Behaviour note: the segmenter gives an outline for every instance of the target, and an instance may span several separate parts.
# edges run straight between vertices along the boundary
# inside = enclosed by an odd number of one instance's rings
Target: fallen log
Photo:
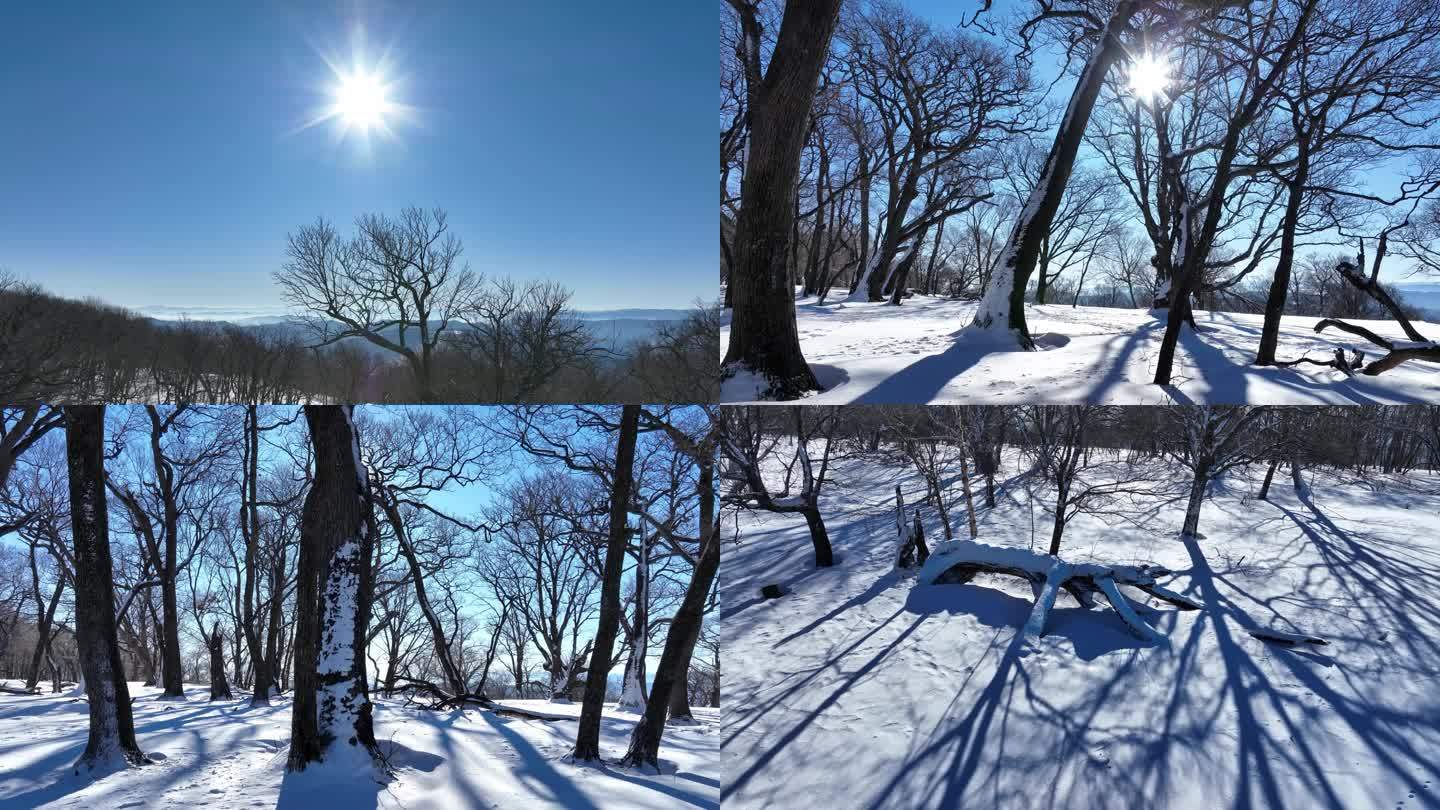
[[[1070,593],[1082,607],[1089,609],[1095,605],[1097,595],[1104,597],[1133,634],[1145,641],[1164,642],[1167,638],[1139,616],[1118,586],[1132,586],[1183,610],[1197,610],[1203,606],[1195,600],[1163,587],[1156,580],[1172,573],[1169,569],[1155,565],[1136,566],[1068,563],[1058,557],[1019,549],[991,546],[970,541],[948,541],[937,546],[921,569],[918,580],[920,584],[965,584],[981,573],[1012,576],[1028,581],[1035,595],[1034,605],[1022,632],[1028,636],[1043,637],[1049,613],[1060,590]]]

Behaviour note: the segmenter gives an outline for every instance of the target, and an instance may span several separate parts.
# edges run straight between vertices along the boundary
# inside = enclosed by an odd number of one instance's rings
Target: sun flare
[[[383,126],[391,105],[387,97],[387,87],[380,75],[359,71],[339,77],[339,83],[335,90],[335,103],[334,112],[343,119],[346,125],[366,132],[375,127]]]
[[[1132,94],[1142,101],[1149,101],[1163,94],[1170,83],[1169,66],[1163,57],[1147,52],[1131,60],[1128,70],[1129,88]]]

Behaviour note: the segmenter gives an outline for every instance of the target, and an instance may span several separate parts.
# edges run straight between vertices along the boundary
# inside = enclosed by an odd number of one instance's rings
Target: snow
[[[70,807],[91,808],[204,807],[213,810],[259,807],[489,808],[632,808],[719,807],[718,716],[715,709],[696,708],[697,727],[667,727],[661,748],[662,775],[649,775],[613,766],[575,766],[563,761],[573,746],[580,706],[569,712],[542,701],[507,701],[518,707],[560,717],[556,723],[477,711],[429,712],[375,697],[376,736],[397,777],[386,785],[358,776],[360,768],[308,768],[300,774],[284,772],[290,729],[290,702],[287,695],[267,707],[249,707],[248,698],[210,703],[198,697],[178,702],[157,700],[162,690],[131,682],[139,746],[158,762],[93,779],[71,774],[71,767],[86,745],[87,704],[68,695],[0,696],[0,808]],[[611,763],[626,751],[635,716],[617,715],[607,705],[601,732],[602,755]],[[187,691],[198,694],[205,687],[187,684]]]
[[[768,378],[740,364],[732,364],[722,369],[722,378],[720,383],[721,401],[757,401],[765,399],[765,394],[773,385]]]
[[[1006,330],[960,329],[973,321],[977,303],[916,295],[899,308],[882,303],[816,304],[813,297],[797,301],[797,324],[804,356],[826,390],[805,399],[806,404],[948,402],[985,403],[1077,403],[1152,404],[1178,402],[1297,404],[1397,404],[1440,401],[1440,366],[1413,361],[1376,376],[1347,376],[1338,370],[1309,365],[1286,368],[1252,366],[1263,321],[1262,315],[1195,311],[1200,334],[1184,328],[1176,351],[1172,386],[1151,384],[1165,326],[1163,311],[1058,305],[1028,305],[1028,326],[1042,351],[1020,353]],[[1339,332],[1314,333],[1319,318],[1288,316],[1282,320],[1276,357],[1288,361],[1308,352],[1313,357],[1330,357],[1337,346],[1364,351],[1373,360],[1380,352],[1362,338]],[[721,402],[755,401],[754,387],[738,376],[722,383]],[[1354,321],[1391,340],[1405,341],[1404,333],[1393,321]],[[1440,325],[1416,323],[1423,335],[1440,334]],[[722,323],[721,347],[728,345],[728,321]]]
[[[1039,577],[1049,577],[1057,567],[1062,569],[1061,576],[1065,575],[1064,565],[1055,557],[1025,549],[996,546],[964,540],[951,540],[936,545],[927,561],[918,574],[918,580],[923,583],[932,583],[943,573],[960,562],[976,562],[1019,569],[1034,573]]]
[[[1021,636],[1035,596],[1022,579],[981,574],[970,584],[927,585],[914,572],[896,571],[891,542],[895,483],[913,504],[923,498],[925,483],[900,461],[861,456],[839,460],[820,504],[840,565],[814,568],[805,522],[792,515],[740,512],[737,544],[727,545],[721,598],[725,691],[745,699],[727,704],[722,724],[727,807],[1001,808],[1411,808],[1440,806],[1440,548],[1434,541],[1435,514],[1440,513],[1440,475],[1430,473],[1366,483],[1316,470],[1309,498],[1277,479],[1266,502],[1253,499],[1265,466],[1235,469],[1213,484],[1200,521],[1206,539],[1188,545],[1177,538],[1183,518],[1186,472],[1151,461],[1174,482],[1136,524],[1107,525],[1087,513],[1073,518],[1062,541],[1061,557],[1076,564],[1156,563],[1177,572],[1164,585],[1205,605],[1186,612],[1122,585],[1138,616],[1170,639],[1168,645],[1141,642],[1110,609],[1085,610],[1059,592],[1042,639]],[[997,508],[977,510],[981,541],[1024,558],[1048,546],[1053,489],[1007,456],[997,480]],[[1248,635],[1263,626],[1325,637],[1330,646],[1270,644]],[[921,506],[927,534],[940,534],[934,509]],[[788,595],[763,601],[759,587],[778,582]],[[960,527],[966,518],[958,502],[950,519]]]

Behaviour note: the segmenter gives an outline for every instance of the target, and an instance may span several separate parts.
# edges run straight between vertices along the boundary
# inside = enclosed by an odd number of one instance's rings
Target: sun
[[[1147,52],[1130,60],[1128,71],[1128,82],[1131,93],[1142,101],[1152,100],[1162,95],[1170,83],[1169,66],[1163,57]]]
[[[358,70],[348,74],[342,74],[334,91],[335,101],[333,112],[349,127],[365,132],[377,127],[384,127],[386,114],[391,111],[392,105],[387,96],[388,86],[380,74]]]

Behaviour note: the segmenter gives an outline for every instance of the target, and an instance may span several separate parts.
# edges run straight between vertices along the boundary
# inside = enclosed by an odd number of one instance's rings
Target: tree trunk
[[[38,684],[41,665],[50,649],[51,628],[56,610],[63,592],[64,584],[63,577],[58,577],[55,588],[47,605],[40,602],[39,579],[32,553],[31,560],[32,572],[34,576],[35,596],[38,608],[44,607],[37,617],[37,638],[25,684],[26,692],[35,689]]]
[[[1157,360],[1156,370],[1153,383],[1159,385],[1170,385],[1174,355],[1181,329],[1187,320],[1191,320],[1191,291],[1188,285],[1179,284],[1188,276],[1181,270],[1181,278],[1172,279],[1171,298],[1167,312],[1166,326]]]
[[[818,507],[812,505],[802,513],[806,519],[815,553],[815,566],[820,567],[829,567],[834,565],[832,548],[821,516]]]
[[[632,496],[634,459],[640,409],[639,405],[624,405],[619,427],[612,485],[606,555],[598,621],[586,682],[582,709],[573,756],[577,761],[599,760],[599,732],[607,679],[620,612],[620,583],[627,543],[627,518]]]
[[[1069,483],[1065,482],[1058,485],[1051,542],[1048,554],[1056,557],[1059,553],[1063,532],[1065,527],[1065,514],[1068,496]]]
[[[224,666],[223,650],[224,638],[216,624],[207,638],[210,661],[210,701],[221,700],[231,700],[233,696],[225,673]]]
[[[1271,365],[1275,363],[1275,353],[1278,341],[1278,332],[1285,305],[1295,253],[1296,234],[1301,211],[1305,185],[1308,179],[1309,167],[1309,139],[1302,133],[1297,142],[1297,162],[1294,176],[1288,185],[1287,204],[1282,225],[1281,246],[1266,304],[1261,337],[1256,359],[1256,365]]]
[[[173,541],[168,541],[166,566],[170,572],[162,583],[162,630],[163,634],[162,653],[162,679],[165,697],[183,697],[183,674],[179,636],[179,624],[177,590],[174,576],[175,562]]]
[[[272,684],[271,657],[267,655],[255,608],[259,559],[258,466],[259,439],[258,411],[256,406],[250,404],[245,410],[244,447],[242,453],[243,480],[239,523],[245,544],[243,610],[244,635],[250,657],[253,674],[251,705],[269,705]]]
[[[919,237],[916,237],[916,242],[899,263],[891,277],[890,304],[895,305],[901,305],[908,282],[908,277],[917,258]]]
[[[301,771],[313,762],[329,760],[349,750],[340,767],[354,767],[357,762],[375,763],[376,753],[371,704],[368,698],[364,651],[371,593],[370,568],[372,533],[371,495],[349,406],[304,406],[314,452],[315,479],[305,499],[300,528],[300,562],[296,594],[295,687],[292,716],[291,747],[287,769]]]
[[[417,603],[430,629],[433,647],[452,695],[463,695],[469,691],[463,675],[453,661],[443,627],[428,598],[424,583],[424,576],[398,507],[387,494],[382,492],[377,499],[389,522],[403,557],[408,565]]]
[[[643,711],[646,698],[646,674],[645,665],[649,632],[648,611],[648,548],[642,537],[635,575],[634,592],[635,600],[634,635],[623,675],[622,692],[617,709],[638,713]]]
[[[1183,538],[1198,538],[1198,523],[1205,492],[1208,482],[1210,465],[1202,461],[1195,470],[1188,501],[1182,533]]]
[[[1257,497],[1258,500],[1267,500],[1270,486],[1275,472],[1279,463],[1278,458],[1272,460],[1268,468]]]
[[[685,658],[684,650],[692,634],[697,634],[702,623],[704,606],[720,562],[719,533],[711,527],[703,527],[705,535],[700,557],[682,602],[668,630],[665,648],[658,666],[646,710],[633,730],[629,749],[620,764],[633,767],[649,766],[658,768],[658,752],[673,688],[685,688],[683,683]]]
[[[671,697],[668,709],[669,717],[671,722],[693,722],[693,715],[689,700],[689,676],[694,648],[698,642],[702,626],[698,623],[681,653],[682,657],[682,664],[678,665],[681,672],[681,677],[671,690]]]
[[[74,554],[76,641],[89,705],[89,735],[86,748],[74,770],[101,771],[146,763],[135,736],[130,700],[117,639],[104,470],[104,406],[69,406],[65,407],[67,460]]]
[[[972,540],[976,538],[978,534],[968,469],[968,460],[962,456],[961,463],[962,487],[966,505],[969,533]],[[993,491],[990,495],[991,506],[993,507]],[[947,539],[949,539],[948,526],[947,527]]]
[[[1120,37],[1138,7],[1134,0],[1119,0],[1099,41],[1095,46],[1076,83],[1061,126],[1043,165],[1040,179],[1021,211],[995,269],[987,283],[972,326],[985,331],[1010,331],[1022,349],[1030,350],[1035,347],[1025,322],[1024,303],[1026,285],[1038,262],[1042,240],[1048,235],[1062,199],[1090,116],[1109,69],[1126,51]]]
[[[801,155],[817,83],[838,15],[841,0],[789,1],[770,61],[762,79],[760,75],[761,40],[758,21],[741,11],[747,58],[750,134],[735,239],[736,269],[732,272],[733,308],[730,341],[724,361],[730,372],[745,371],[762,377],[767,385],[762,396],[791,399],[820,387],[802,354],[795,320],[793,291],[789,283],[786,263]]]
[[[931,295],[936,295],[934,276],[942,239],[945,228],[946,220],[941,218],[935,229],[935,233],[931,251],[927,261],[927,267],[924,285],[924,293]]]

